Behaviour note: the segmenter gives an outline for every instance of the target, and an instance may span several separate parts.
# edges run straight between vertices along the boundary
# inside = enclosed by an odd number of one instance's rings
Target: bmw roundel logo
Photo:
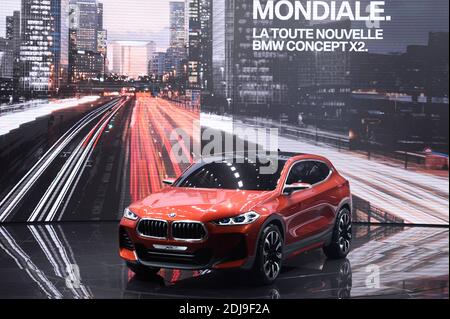
[[[171,213],[167,215],[169,216],[167,217],[174,218],[178,215],[175,213]]]

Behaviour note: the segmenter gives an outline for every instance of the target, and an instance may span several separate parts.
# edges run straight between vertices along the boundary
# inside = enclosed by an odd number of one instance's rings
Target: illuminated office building
[[[202,89],[204,92],[211,91],[212,85],[212,14],[212,5],[211,0],[190,0],[188,3],[188,32],[188,79],[189,87],[193,89]]]
[[[88,51],[82,51],[80,50],[72,55],[71,62],[71,74],[72,82],[76,82],[101,77],[103,74],[104,61],[103,57],[100,53],[96,52]]]
[[[20,92],[19,88],[20,66],[20,56],[21,34],[21,16],[20,11],[14,11],[12,15],[6,17],[6,38],[12,46],[12,55],[9,60],[6,59],[5,63],[9,65],[8,68],[12,68],[13,72],[13,78],[12,83],[14,88],[13,92],[15,97],[18,97],[18,93]]]
[[[170,47],[180,47],[185,48],[186,44],[187,37],[186,32],[185,2],[171,1],[169,5],[170,7]]]
[[[107,31],[103,29],[103,4],[95,0],[70,0],[70,66],[70,78],[72,83],[93,78],[101,77],[105,74],[107,50]]]
[[[21,21],[20,70],[20,88],[25,95],[46,95],[51,92],[56,93],[67,83],[68,55],[68,43],[69,27],[67,17],[69,13],[69,0],[22,0]]]
[[[170,40],[166,56],[166,71],[174,73],[178,75],[182,73],[182,61],[186,59],[187,53],[187,25],[185,2],[171,1],[169,4],[170,15],[169,16]]]
[[[98,20],[97,0],[70,0],[70,29],[76,30],[76,49],[79,50],[93,51],[93,52],[97,51],[97,42]]]
[[[148,71],[149,75],[161,76],[164,75],[166,63],[166,53],[164,52],[155,52],[152,56],[149,62],[149,69]]]
[[[13,49],[12,40],[7,39],[3,38],[0,38],[0,79],[12,79],[13,77]]]
[[[212,28],[212,57],[213,79],[213,91],[216,96],[226,97],[227,87],[227,74],[226,70],[225,47],[225,17],[226,13],[225,6],[225,0],[215,0],[212,12],[212,19],[213,23]]]

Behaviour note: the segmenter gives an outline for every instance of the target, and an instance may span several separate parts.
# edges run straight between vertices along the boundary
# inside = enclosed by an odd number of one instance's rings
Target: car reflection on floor
[[[236,271],[186,271],[163,269],[153,278],[138,278],[128,270],[118,256],[117,223],[104,223],[66,223],[46,225],[33,225],[17,224],[0,226],[0,298],[195,298],[363,298],[367,297],[398,298],[448,298],[449,241],[447,228],[364,226],[358,224],[355,228],[355,238],[353,248],[347,259],[328,261],[319,249],[299,255],[287,261],[278,280],[272,286],[258,286],[251,283],[246,272]]]
[[[319,262],[302,263],[302,267],[290,266],[285,266],[275,284],[268,286],[258,286],[249,281],[247,273],[236,270],[224,272],[206,271],[192,277],[172,282],[173,271],[165,271],[151,278],[144,279],[132,276],[126,287],[123,298],[150,298],[154,297],[177,298],[188,296],[192,298],[266,298],[270,299],[291,298],[349,298],[351,294],[352,280],[351,263],[348,259],[327,261],[319,254],[315,253],[314,259],[319,258]]]

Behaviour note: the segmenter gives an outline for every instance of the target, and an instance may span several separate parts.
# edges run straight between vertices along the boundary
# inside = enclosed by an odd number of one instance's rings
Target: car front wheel
[[[283,253],[283,237],[278,227],[274,225],[269,225],[264,228],[258,243],[258,248],[255,261],[252,272],[257,283],[264,284],[270,284],[274,282],[279,275],[281,268]]]

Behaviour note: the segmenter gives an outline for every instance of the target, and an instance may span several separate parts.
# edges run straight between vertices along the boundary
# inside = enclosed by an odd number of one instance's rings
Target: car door
[[[293,164],[284,185],[299,183],[311,184],[310,188],[297,191],[289,195],[283,193],[284,206],[282,214],[284,215],[287,228],[287,234],[286,243],[291,244],[308,238],[325,230],[329,222],[324,216],[324,210],[327,205],[323,198],[322,193],[323,188],[320,186],[330,173],[330,170],[326,171],[323,166],[316,161],[312,160],[303,160]]]

